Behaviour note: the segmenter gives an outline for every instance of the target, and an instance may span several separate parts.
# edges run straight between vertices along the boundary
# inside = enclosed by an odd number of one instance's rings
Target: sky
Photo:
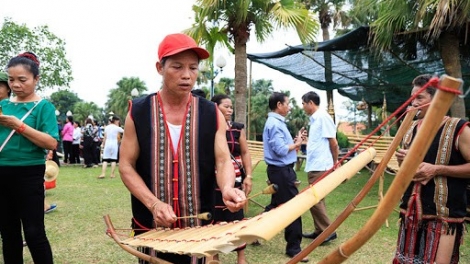
[[[47,25],[50,31],[65,41],[66,57],[70,62],[74,79],[70,85],[71,91],[87,102],[95,102],[99,107],[104,107],[110,89],[117,88],[116,83],[124,77],[137,77],[144,81],[150,92],[157,92],[162,80],[155,67],[158,44],[167,34],[178,33],[190,27],[194,21],[192,7],[194,0],[138,0],[134,1],[124,0],[105,1],[89,0],[74,1],[52,0],[16,0],[13,4],[3,5],[0,10],[0,18],[2,22],[5,17],[11,18],[16,24],[25,24],[31,29],[37,26]],[[302,94],[312,90],[316,91],[321,97],[321,107],[327,108],[325,91],[314,89],[309,85],[290,76],[253,62],[252,79],[272,79],[275,91],[290,90],[292,95],[300,105]],[[294,30],[282,30],[275,33],[263,44],[257,43],[254,36],[247,44],[247,53],[262,53],[276,51],[284,48],[288,45],[297,45],[301,43]],[[214,59],[223,56],[227,61],[227,65],[215,79],[216,83],[221,77],[234,78],[234,57],[226,50],[219,48],[214,51]],[[335,111],[339,112],[343,109],[340,104],[347,99],[334,92]]]

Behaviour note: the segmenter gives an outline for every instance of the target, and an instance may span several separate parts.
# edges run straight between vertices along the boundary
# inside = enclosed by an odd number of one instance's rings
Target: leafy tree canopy
[[[41,78],[36,90],[43,90],[49,88],[58,88],[69,87],[71,81],[73,80],[71,67],[69,62],[66,58],[65,45],[65,41],[59,38],[50,31],[47,26],[41,26],[30,29],[24,24],[17,24],[6,17],[0,30],[0,64],[2,68],[6,67],[10,59],[25,51],[33,52],[37,55],[40,62],[40,72]]]
[[[65,90],[60,90],[60,91],[52,93],[50,96],[49,101],[54,104],[54,105],[59,112],[60,114],[64,114],[68,111],[72,111],[73,110],[76,103],[81,101],[81,99],[76,95],[78,94]]]

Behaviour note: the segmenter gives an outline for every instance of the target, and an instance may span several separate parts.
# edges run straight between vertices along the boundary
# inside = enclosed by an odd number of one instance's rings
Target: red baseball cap
[[[171,34],[166,36],[162,41],[159,46],[158,51],[158,57],[160,61],[165,57],[171,56],[182,52],[187,50],[191,50],[195,51],[200,59],[206,59],[210,56],[208,51],[198,46],[194,39],[187,35],[180,33],[175,34]]]

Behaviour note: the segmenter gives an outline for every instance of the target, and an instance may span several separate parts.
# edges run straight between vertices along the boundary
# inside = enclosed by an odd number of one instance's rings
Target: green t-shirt
[[[45,149],[37,146],[25,137],[15,132],[0,153],[0,166],[27,166],[44,164],[45,160]],[[52,103],[46,100],[41,100],[38,104],[24,121],[25,124],[37,130],[41,131],[50,135],[57,140],[59,140],[58,128],[55,113],[55,108]],[[0,105],[4,115],[12,115],[20,119],[38,102],[12,102],[7,99],[0,101]],[[0,147],[4,142],[12,130],[4,126],[0,126]]]

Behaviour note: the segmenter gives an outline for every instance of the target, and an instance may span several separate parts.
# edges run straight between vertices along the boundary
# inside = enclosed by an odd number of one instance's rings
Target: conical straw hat
[[[55,162],[51,160],[47,160],[45,163],[46,167],[45,170],[44,179],[46,182],[50,182],[55,180],[57,177],[59,173],[59,168],[56,162]]]

